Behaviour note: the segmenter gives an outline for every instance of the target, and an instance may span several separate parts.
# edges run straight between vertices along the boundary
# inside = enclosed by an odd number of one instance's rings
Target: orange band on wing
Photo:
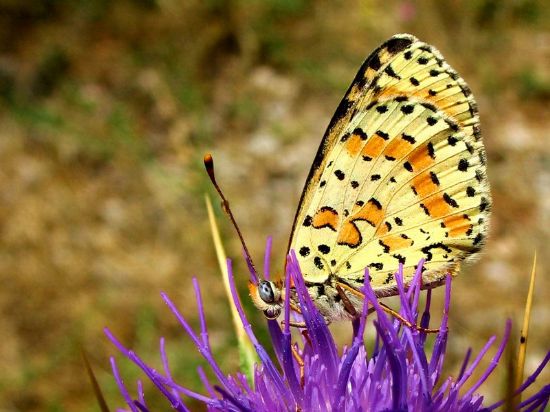
[[[400,138],[394,138],[388,145],[384,151],[384,155],[396,159],[400,159],[404,157],[410,150],[412,146],[412,144]]]
[[[388,252],[393,252],[397,250],[409,247],[413,244],[413,240],[409,238],[398,235],[389,236],[384,238],[382,242],[388,248],[389,248]]]
[[[388,233],[390,229],[390,227],[386,221],[385,224],[380,224],[377,229],[374,235],[379,237],[384,235]]]
[[[378,157],[381,153],[386,143],[385,144],[385,139],[375,134],[370,137],[362,151],[361,154],[363,157],[367,157],[371,159]]]
[[[358,212],[354,214],[351,220],[362,220],[366,221],[374,227],[378,226],[384,218],[384,213],[380,205],[376,203],[373,199],[372,199],[367,202],[367,204],[361,208]]]
[[[434,160],[431,156],[427,145],[420,147],[414,151],[411,155],[408,160],[412,166],[414,170],[422,170],[426,168],[432,164]]]
[[[443,198],[442,194],[438,194],[432,196],[424,201],[423,204],[427,211],[430,217],[438,218],[446,215],[451,212],[451,208]]]
[[[362,241],[361,235],[357,227],[353,221],[347,221],[343,226],[339,234],[338,233],[337,243],[342,245],[346,245],[350,247],[354,248],[360,245]]]
[[[335,232],[338,225],[338,213],[333,209],[329,207],[323,207],[318,211],[317,211],[313,218],[312,222],[312,226],[318,229],[328,227]]]
[[[345,222],[338,236],[337,241],[338,244],[346,245],[353,248],[359,246],[362,241],[362,236],[355,222],[358,221],[365,221],[372,226],[375,227],[379,226],[384,217],[384,213],[380,204],[375,199],[370,199],[364,206]]]
[[[429,172],[426,171],[421,173],[412,180],[412,186],[419,197],[423,198],[437,191],[438,187]]]
[[[444,222],[445,227],[449,229],[449,237],[456,237],[464,235],[472,228],[470,221],[467,215],[452,215],[454,216],[449,216],[443,219],[443,224]]]
[[[363,145],[364,141],[364,139],[362,139],[360,135],[353,133],[348,139],[345,144],[345,148],[351,157],[355,157],[360,151]]]

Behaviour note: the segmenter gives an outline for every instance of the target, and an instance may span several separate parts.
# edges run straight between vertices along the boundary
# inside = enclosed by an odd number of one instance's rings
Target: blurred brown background
[[[201,360],[160,299],[159,291],[167,291],[196,326],[191,277],[197,275],[204,287],[212,344],[227,373],[237,369],[237,351],[208,228],[203,196],[213,192],[202,168],[202,154],[211,150],[217,162],[218,178],[229,197],[253,255],[260,264],[267,235],[274,236],[273,268],[280,271],[295,208],[306,176],[327,123],[364,58],[382,41],[397,32],[409,32],[436,46],[471,86],[479,105],[494,197],[492,234],[481,261],[465,270],[454,284],[448,373],[457,373],[460,356],[471,345],[477,352],[492,333],[501,336],[507,316],[520,325],[533,253],[539,251],[539,268],[526,372],[531,373],[548,349],[550,282],[547,269],[550,216],[550,3],[543,0],[396,1],[212,0],[31,1],[1,0],[0,5],[0,303],[0,411],[98,410],[79,355],[82,347],[87,351],[111,407],[123,404],[109,371],[108,356],[115,353],[101,331],[105,325],[152,364],[158,365],[158,336],[166,335],[174,372],[181,383],[198,390],[195,368]],[[243,287],[246,277],[237,240],[226,220],[219,214],[229,255],[234,256]],[[129,386],[141,374],[127,362],[119,362]],[[497,398],[504,386],[504,372],[488,381]],[[262,329],[261,317],[250,309],[249,314]],[[152,405],[159,400],[149,393]]]

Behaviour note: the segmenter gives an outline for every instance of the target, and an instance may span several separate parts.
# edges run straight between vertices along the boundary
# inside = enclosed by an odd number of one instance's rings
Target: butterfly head
[[[267,319],[276,319],[281,313],[283,306],[284,298],[282,290],[282,285],[276,283],[268,280],[260,280],[257,285],[249,281],[249,289],[250,295],[256,307],[263,312]]]

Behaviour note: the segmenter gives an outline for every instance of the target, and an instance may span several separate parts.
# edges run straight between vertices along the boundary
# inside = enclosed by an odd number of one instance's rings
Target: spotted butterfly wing
[[[420,259],[425,259],[423,281],[426,286],[440,283],[447,273],[455,274],[461,261],[471,258],[481,249],[487,231],[490,203],[489,187],[486,176],[485,155],[480,133],[477,107],[469,88],[435,48],[405,33],[392,37],[372,53],[363,64],[331,120],[309,173],[296,216],[289,245],[296,252],[304,278],[310,284],[323,284],[333,278],[357,290],[363,286],[365,266],[370,269],[370,282],[378,297],[397,294],[396,283],[393,274],[399,263],[403,263],[405,280],[410,280]]]

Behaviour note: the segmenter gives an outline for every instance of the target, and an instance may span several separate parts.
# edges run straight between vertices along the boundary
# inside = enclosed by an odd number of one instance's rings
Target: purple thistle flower
[[[448,335],[447,325],[451,298],[451,276],[446,279],[444,313],[430,355],[426,349],[427,335],[388,316],[380,306],[369,283],[365,282],[363,292],[366,297],[362,315],[354,324],[354,335],[351,346],[343,348],[341,355],[323,318],[314,305],[308,293],[295,256],[292,252],[288,259],[286,278],[286,296],[283,328],[274,319],[267,322],[276,359],[272,359],[256,338],[238,297],[230,260],[227,264],[232,297],[244,329],[260,360],[254,370],[252,388],[243,372],[226,375],[215,360],[211,350],[198,281],[193,279],[200,321],[200,334],[194,331],[166,294],[162,294],[163,299],[193,342],[215,376],[215,382],[210,382],[200,367],[198,373],[207,394],[199,394],[184,387],[174,381],[168,364],[163,338],[160,345],[163,371],[159,372],[148,366],[137,354],[126,348],[106,329],[107,336],[124,355],[137,365],[177,411],[189,411],[183,401],[184,397],[192,398],[205,404],[209,411],[476,411],[493,411],[505,401],[483,406],[484,397],[477,392],[498,364],[510,335],[511,321],[506,322],[504,335],[490,364],[477,381],[472,382],[472,374],[497,338],[493,336],[470,364],[470,348],[457,377],[441,378]],[[420,292],[421,274],[420,268],[408,288],[403,285],[402,266],[396,274],[401,305],[400,314],[409,322],[427,329],[430,318],[431,290],[427,291],[426,304],[420,317],[418,304]],[[301,342],[292,342],[289,324],[290,319],[289,292],[292,277],[302,312],[301,316],[307,327],[307,333]],[[132,398],[119,373],[115,360],[111,359],[114,377],[129,408],[133,411],[149,411],[140,382],[137,386],[137,398]],[[550,385],[546,385],[537,393],[517,405],[520,411],[543,411],[549,401]],[[367,322],[367,307],[373,306],[377,318],[372,322],[376,330],[376,343],[373,352],[369,354],[364,344],[363,335]],[[535,381],[550,359],[550,350],[537,369],[515,393],[522,392]],[[293,351],[304,361],[302,370]]]

